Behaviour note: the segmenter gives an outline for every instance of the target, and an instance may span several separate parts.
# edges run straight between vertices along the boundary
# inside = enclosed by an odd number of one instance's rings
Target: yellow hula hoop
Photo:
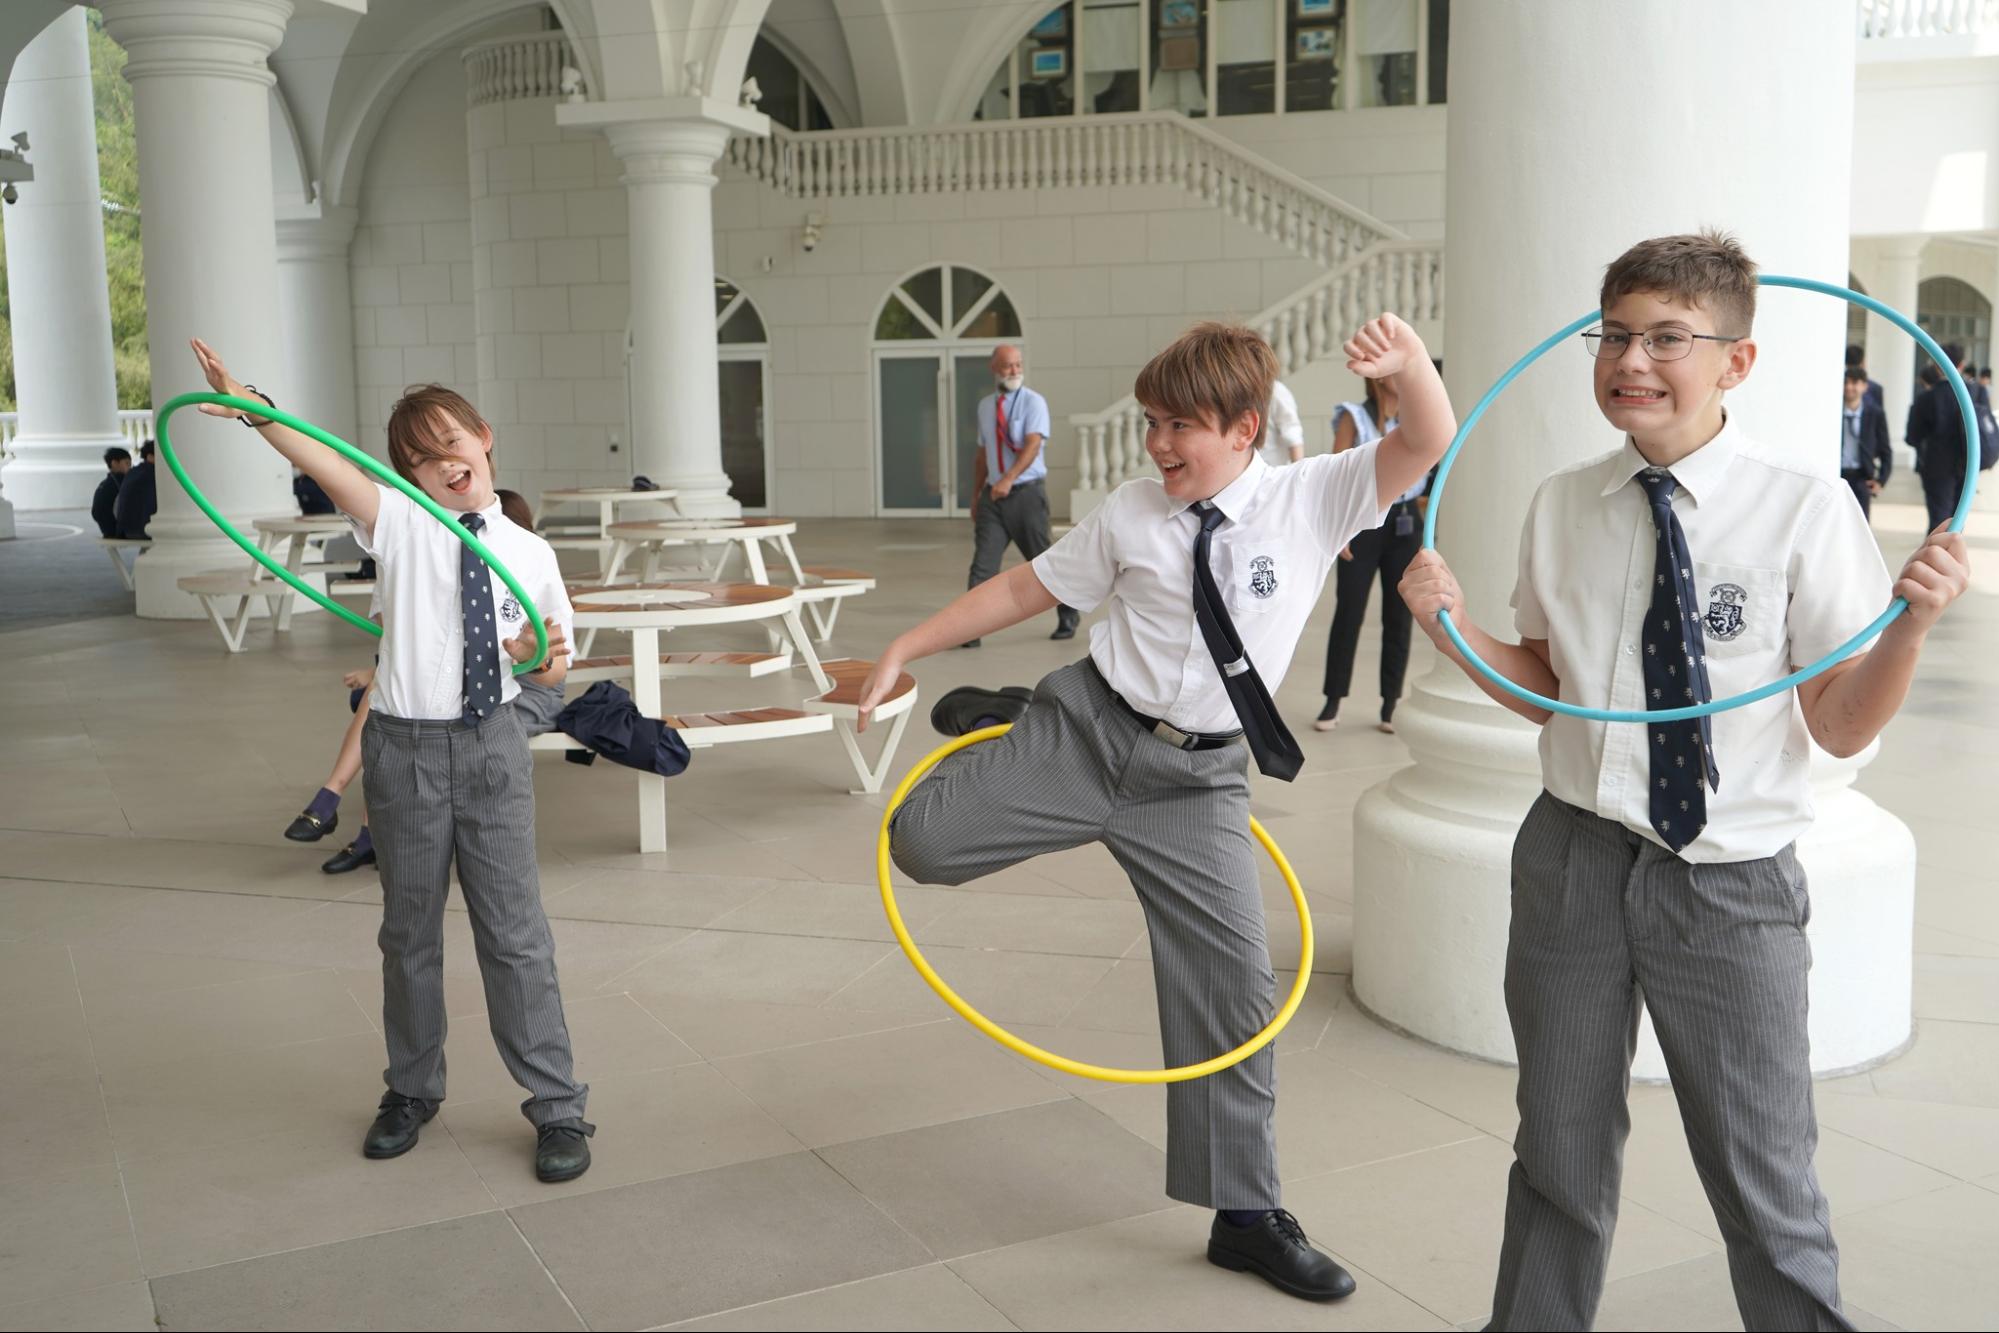
[[[877,868],[880,892],[887,918],[901,948],[930,987],[961,1017],[999,1044],[1031,1060],[1064,1073],[1107,1082],[1127,1084],[1164,1084],[1196,1079],[1225,1070],[1249,1058],[1273,1041],[1298,1010],[1309,982],[1314,954],[1314,934],[1309,908],[1301,884],[1284,854],[1260,823],[1252,815],[1249,829],[1267,852],[1288,886],[1299,916],[1301,945],[1296,979],[1282,1007],[1263,1029],[1234,1050],[1199,1063],[1172,1068],[1136,1069],[1100,1066],[1077,1061],[1033,1045],[992,1021],[959,996],[936,972],[913,940],[899,912],[891,883],[890,824],[897,810],[917,783],[941,761],[968,746],[1006,734],[1012,724],[1001,724],[957,737],[930,753],[909,772],[891,796],[882,819],[877,844]]]

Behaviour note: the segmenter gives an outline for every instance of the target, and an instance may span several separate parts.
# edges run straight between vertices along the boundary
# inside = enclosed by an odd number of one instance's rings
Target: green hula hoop
[[[171,444],[168,421],[178,409],[203,404],[218,404],[259,417],[272,419],[321,443],[403,493],[426,510],[498,574],[520,603],[537,639],[537,655],[527,663],[516,663],[512,673],[518,676],[537,670],[548,651],[547,631],[534,602],[513,574],[481,540],[462,526],[453,515],[411,483],[363,451],[303,419],[258,400],[209,392],[177,395],[161,407],[157,423],[157,447],[172,473],[195,504],[225,535],[271,573],[324,608],[357,627],[380,638],[382,627],[335,601],[280,564],[227,521],[188,475]]]

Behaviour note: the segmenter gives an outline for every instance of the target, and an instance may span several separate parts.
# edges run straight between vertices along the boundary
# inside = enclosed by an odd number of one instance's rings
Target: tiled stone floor
[[[1348,1001],[1350,812],[1358,793],[1407,760],[1399,741],[1362,726],[1310,733],[1327,599],[1281,697],[1310,754],[1306,783],[1258,788],[1259,809],[1306,874],[1326,969],[1280,1044],[1282,1160],[1293,1210],[1360,1275],[1360,1294],[1333,1308],[1304,1305],[1202,1262],[1205,1216],[1161,1196],[1162,1094],[1075,1081],[1018,1061],[947,1015],[894,949],[870,881],[875,802],[845,796],[846,762],[830,737],[712,752],[672,786],[671,855],[635,855],[629,786],[612,771],[538,764],[540,861],[581,1073],[593,1083],[596,1167],[579,1182],[548,1188],[531,1179],[528,1133],[489,1040],[465,917],[449,916],[450,1101],[408,1158],[371,1164],[357,1150],[379,1088],[378,886],[369,874],[331,880],[279,831],[319,781],[346,717],[338,672],[367,659],[367,644],[321,615],[303,616],[287,644],[253,629],[250,652],[229,658],[207,625],[87,617],[0,632],[0,1139],[9,1149],[0,1201],[0,1328],[834,1328],[1441,1328],[1477,1325],[1490,1299],[1513,1120],[1510,1072],[1445,1054],[1377,1027]],[[1981,535],[1986,581],[1939,630],[1910,704],[1860,785],[1911,823],[1921,846],[1915,1048],[1875,1071],[1820,1086],[1821,1170],[1836,1212],[1847,1296],[1866,1327],[1991,1328],[1999,1316],[1999,877],[1988,834],[1999,712],[1985,687],[1999,636],[1999,530]],[[909,891],[904,910],[942,970],[976,1001],[1032,1038],[1099,1061],[1157,1061],[1140,914],[1105,856],[1086,850],[1033,863],[968,889]],[[1735,1328],[1722,1252],[1664,1089],[1640,1087],[1603,1328]],[[962,524],[813,522],[801,537],[812,558],[878,570],[883,587],[844,612],[835,646],[861,655],[958,587],[969,544]],[[918,665],[926,696],[963,681],[1028,681],[1072,656],[1035,625]],[[778,698],[782,685],[676,689],[679,704]],[[1904,505],[1877,521],[1897,561],[1920,525]],[[28,567],[0,544],[0,584],[15,592]],[[1275,957],[1294,958],[1295,927],[1273,928]],[[928,747],[913,726],[904,763]]]

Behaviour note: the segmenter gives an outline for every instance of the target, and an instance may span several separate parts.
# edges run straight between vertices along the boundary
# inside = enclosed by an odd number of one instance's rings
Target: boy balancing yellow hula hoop
[[[887,919],[902,949],[927,984],[959,1015],[997,1043],[1031,1060],[1061,1072],[1106,1082],[1128,1084],[1165,1084],[1193,1080],[1228,1069],[1256,1054],[1273,1040],[1297,1012],[1309,982],[1314,955],[1314,931],[1302,885],[1281,849],[1255,817],[1250,818],[1250,832],[1263,846],[1284,879],[1299,915],[1301,945],[1296,977],[1288,997],[1269,1023],[1241,1046],[1203,1062],[1171,1068],[1137,1069],[1101,1066],[1073,1060],[1027,1042],[984,1015],[956,993],[929,964],[902,920],[892,887],[890,868],[890,827],[898,809],[916,784],[944,759],[974,744],[1000,737],[1012,728],[1009,723],[967,733],[934,750],[910,770],[892,795],[881,819],[876,852],[879,887]]]

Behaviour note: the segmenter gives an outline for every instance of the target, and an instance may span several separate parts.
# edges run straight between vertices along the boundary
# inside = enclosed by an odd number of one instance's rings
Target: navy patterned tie
[[[1647,707],[1654,710],[1707,702],[1713,699],[1705,662],[1705,646],[1689,547],[1671,503],[1678,484],[1668,471],[1654,468],[1640,474],[1657,536],[1654,584],[1641,635]],[[1695,840],[1707,824],[1705,791],[1718,789],[1718,771],[1713,750],[1710,717],[1647,725],[1650,758],[1649,815],[1651,826],[1676,854]]]
[[[461,543],[460,569],[464,651],[464,721],[476,722],[496,711],[501,699],[497,629],[489,568],[469,545]],[[474,513],[461,516],[458,522],[475,536],[486,526],[483,516]]]
[[[1226,518],[1222,511],[1206,501],[1196,507],[1202,527],[1195,543],[1193,600],[1198,626],[1219,670],[1224,688],[1242,726],[1261,773],[1291,782],[1303,766],[1303,752],[1287,728],[1244,649],[1213,576],[1210,564],[1212,534]]]

